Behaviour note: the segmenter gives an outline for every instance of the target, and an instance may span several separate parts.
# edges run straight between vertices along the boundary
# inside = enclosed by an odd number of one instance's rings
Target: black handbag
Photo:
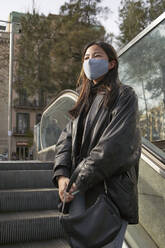
[[[72,248],[99,248],[111,242],[116,237],[120,230],[121,226],[121,219],[120,214],[118,209],[109,197],[106,193],[104,194],[100,194],[95,203],[82,214],[78,215],[79,216],[64,215],[62,210],[61,218],[60,216],[60,221],[65,231],[68,236],[69,242]],[[70,182],[68,186],[66,191],[70,191],[69,190],[73,181],[71,176]],[[65,201],[63,204],[63,210],[65,205]]]

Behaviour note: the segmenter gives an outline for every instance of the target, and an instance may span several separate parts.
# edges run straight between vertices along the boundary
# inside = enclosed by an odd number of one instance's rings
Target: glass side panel
[[[135,90],[139,98],[140,120],[142,135],[148,140],[159,147],[161,149],[165,151],[165,21],[163,21],[151,31],[136,43],[132,46],[124,53],[120,56],[119,61],[119,73],[121,82],[125,84],[131,85]]]
[[[41,143],[42,149],[46,148],[50,146],[55,145],[58,139],[61,132],[65,127],[67,123],[70,119],[68,112],[73,106],[74,106],[75,102],[72,98],[68,97],[65,96],[56,101],[55,102],[43,115],[41,122]]]
[[[33,144],[34,142],[35,154],[36,152],[35,156],[37,156],[37,152],[41,150],[40,137],[40,123],[39,123],[35,125],[34,128],[34,137]]]

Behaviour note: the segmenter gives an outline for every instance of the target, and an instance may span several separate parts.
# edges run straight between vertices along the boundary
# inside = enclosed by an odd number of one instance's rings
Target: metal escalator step
[[[58,194],[58,190],[54,188],[47,188],[41,189],[43,188],[39,189],[20,189],[4,190],[0,190],[0,212],[6,212],[10,211],[15,212],[13,211],[39,210],[46,209],[44,210],[53,209],[57,209],[58,200],[59,198]]]
[[[1,248],[70,248],[70,246],[66,240],[61,239],[57,239],[57,240],[38,241],[31,242],[19,244],[2,245]]]
[[[51,170],[14,170],[4,171],[4,170],[0,172],[0,189],[11,189],[16,188],[14,189],[27,188],[54,188],[54,185],[52,181],[53,171]]]
[[[52,170],[54,165],[54,163],[52,162],[47,162],[37,161],[31,160],[33,161],[0,161],[0,171],[5,170]]]
[[[0,245],[5,244],[11,244],[25,242],[41,240],[45,240],[56,239],[66,238],[66,235],[60,223],[59,216],[59,212],[58,212],[54,210],[48,210],[46,211],[37,211],[27,212],[5,213],[1,213],[0,216],[0,228],[1,232],[0,239]]]

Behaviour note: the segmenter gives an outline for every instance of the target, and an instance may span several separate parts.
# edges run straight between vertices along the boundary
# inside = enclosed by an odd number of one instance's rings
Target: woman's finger
[[[65,196],[63,193],[62,199],[63,203],[65,200],[65,202],[69,202],[73,200],[74,196],[71,195],[67,193]]]
[[[74,182],[69,192],[70,194],[76,191],[77,191],[77,187],[75,183]]]
[[[59,191],[59,195],[62,202],[65,202],[63,201],[68,202],[69,202],[73,200],[74,196],[73,196],[69,193],[64,190],[60,190],[62,191]]]

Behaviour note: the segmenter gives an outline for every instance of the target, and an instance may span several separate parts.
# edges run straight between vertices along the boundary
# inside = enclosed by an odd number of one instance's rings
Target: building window
[[[27,98],[28,98],[26,89],[23,88],[19,90],[19,105],[24,106],[28,105],[27,104]]]
[[[28,160],[30,157],[29,152],[29,148],[28,147],[23,145],[24,144],[19,144],[21,145],[17,145],[16,148],[16,154],[15,155],[17,160]]]
[[[44,92],[41,88],[38,95],[38,97],[37,102],[38,106],[43,107],[45,104],[45,97]]]
[[[17,133],[22,134],[27,133],[28,129],[29,131],[30,118],[29,113],[17,113],[16,118],[17,122],[16,125],[17,123],[16,129]]]

